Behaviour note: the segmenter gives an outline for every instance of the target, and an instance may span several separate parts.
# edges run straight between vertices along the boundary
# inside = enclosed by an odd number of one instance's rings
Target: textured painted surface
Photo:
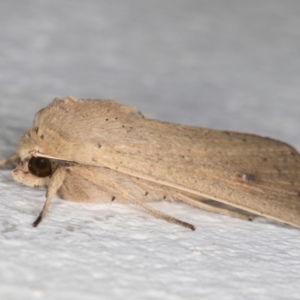
[[[298,1],[143,1],[52,1],[20,1],[8,2],[1,6],[0,17],[0,156],[4,157],[14,151],[18,138],[31,124],[34,113],[57,96],[64,96],[113,98],[124,103],[135,105],[148,116],[174,122],[257,133],[286,141],[300,149],[299,127],[300,61],[299,57],[300,39],[300,6]],[[55,199],[45,221],[36,230],[30,225],[41,209],[44,199],[44,190],[26,188],[12,182],[9,169],[0,171],[0,299],[125,299],[283,299],[300,299],[300,231],[262,218],[249,222],[199,211],[183,204],[155,203],[154,207],[197,225],[196,233],[155,219],[130,205],[113,204],[99,205],[70,203]]]

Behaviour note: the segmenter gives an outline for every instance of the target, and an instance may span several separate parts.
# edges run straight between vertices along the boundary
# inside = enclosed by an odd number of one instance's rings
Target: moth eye
[[[33,157],[29,160],[28,164],[28,168],[30,172],[34,175],[38,177],[46,177],[51,175],[52,173],[52,168],[50,160],[46,158],[37,157]]]

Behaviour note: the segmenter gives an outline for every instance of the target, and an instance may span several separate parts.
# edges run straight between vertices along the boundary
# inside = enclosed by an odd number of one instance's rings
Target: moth
[[[15,154],[0,162],[0,166],[12,163],[17,164],[11,175],[15,181],[32,187],[47,186],[45,205],[33,225],[37,226],[46,215],[52,198],[57,195],[64,199],[73,201],[106,202],[114,201],[134,203],[155,217],[195,230],[194,225],[184,222],[151,207],[145,202],[156,200],[182,201],[195,207],[208,211],[245,219],[250,219],[256,215],[262,216],[295,226],[300,228],[300,162],[299,153],[292,147],[282,142],[272,139],[250,134],[216,130],[174,124],[146,118],[132,107],[107,100],[79,100],[73,97],[69,97],[62,99],[56,99],[36,114],[32,127],[21,138]]]

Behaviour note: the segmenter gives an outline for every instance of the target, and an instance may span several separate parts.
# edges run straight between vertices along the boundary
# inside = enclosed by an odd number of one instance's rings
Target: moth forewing
[[[79,201],[120,201],[138,204],[149,213],[165,220],[194,229],[194,226],[157,211],[144,203],[149,200],[179,200],[203,209],[243,218],[247,218],[249,212],[300,227],[300,161],[298,152],[290,146],[275,140],[254,135],[207,129],[170,123],[147,119],[141,114],[136,112],[132,107],[105,100],[77,100],[71,96],[61,100],[56,99],[36,115],[34,126],[21,138],[16,154],[1,162],[0,166],[12,162],[18,163],[16,181],[33,186],[37,181],[32,177],[48,175],[49,159],[53,168],[50,176],[38,182],[45,182],[48,187],[47,198],[44,208],[39,218],[33,225],[37,225],[48,209],[52,196],[58,194],[65,199]],[[203,202],[199,202],[199,197],[218,201],[243,210],[245,212],[233,212],[227,209],[212,207]],[[32,161],[32,156],[40,159]],[[36,174],[27,174],[27,170]]]
[[[263,216],[296,226],[300,228],[300,161],[298,152],[289,145],[269,138],[265,138],[254,135],[214,130],[178,125],[146,119],[138,119],[136,123],[136,127],[127,133],[127,139],[131,138],[131,143],[112,143],[100,149],[95,149],[93,159],[99,163],[113,169],[183,191],[215,200]],[[141,135],[143,137],[142,141],[138,142]]]

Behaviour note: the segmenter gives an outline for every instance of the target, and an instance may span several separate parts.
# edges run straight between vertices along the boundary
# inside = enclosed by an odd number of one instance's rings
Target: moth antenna
[[[45,216],[49,208],[52,198],[56,195],[57,191],[60,187],[64,181],[65,175],[66,172],[64,168],[58,168],[52,175],[52,176],[48,185],[48,189],[46,195],[46,200],[45,202],[42,210],[38,217],[32,225],[33,227],[37,227],[42,220]]]
[[[0,161],[0,167],[1,167],[8,164],[13,163],[15,162],[16,164],[19,158],[20,157],[16,154],[14,154],[5,159]]]
[[[145,204],[131,198],[132,202],[135,204],[136,204],[142,208],[148,213],[153,216],[157,218],[159,218],[166,221],[170,223],[176,224],[190,229],[194,231],[196,230],[196,227],[193,225],[189,223],[185,222],[173,217],[163,213]]]

